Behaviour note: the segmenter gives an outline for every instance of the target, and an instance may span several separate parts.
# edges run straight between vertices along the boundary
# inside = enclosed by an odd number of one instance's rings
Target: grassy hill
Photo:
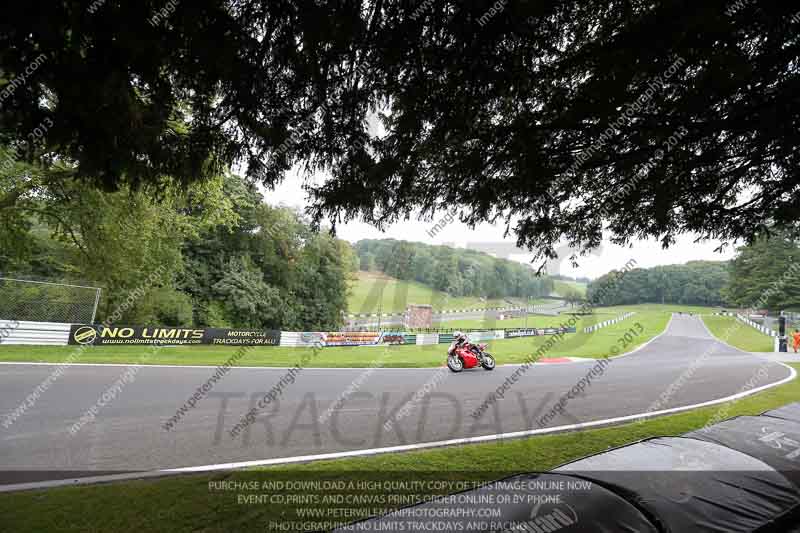
[[[434,310],[507,306],[508,302],[501,299],[482,299],[475,297],[452,297],[442,292],[416,282],[398,280],[379,272],[370,272],[358,271],[356,280],[351,284],[351,291],[348,303],[348,312],[353,313],[374,313],[380,311],[384,313],[404,312],[408,303],[417,304],[429,304],[433,306]]]
[[[588,284],[580,282],[563,280],[554,280],[554,286],[553,295],[557,295],[559,296],[563,295],[565,290],[569,288],[575,289],[579,291],[582,295],[586,295],[587,285]]]

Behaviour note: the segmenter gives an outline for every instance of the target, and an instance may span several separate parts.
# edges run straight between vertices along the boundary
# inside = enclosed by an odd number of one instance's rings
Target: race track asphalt
[[[712,338],[698,317],[675,315],[665,333],[634,353],[615,359],[599,370],[579,395],[568,399],[559,415],[553,407],[597,365],[597,361],[561,364],[538,364],[521,373],[518,366],[498,366],[494,371],[472,370],[453,375],[446,369],[304,369],[281,392],[278,401],[269,403],[255,423],[233,438],[229,432],[253,405],[288,374],[285,368],[234,368],[168,432],[162,426],[214,372],[213,368],[165,367],[141,367],[132,383],[125,385],[115,398],[73,436],[69,429],[127,369],[121,366],[71,366],[8,429],[0,425],[0,485],[29,481],[93,475],[103,472],[142,471],[301,456],[440,441],[583,423],[702,403],[787,379],[792,374],[788,367],[739,351]],[[0,364],[0,422],[57,368],[52,365]],[[470,415],[516,371],[520,379],[476,420]],[[325,414],[332,404],[334,416],[326,419]]]

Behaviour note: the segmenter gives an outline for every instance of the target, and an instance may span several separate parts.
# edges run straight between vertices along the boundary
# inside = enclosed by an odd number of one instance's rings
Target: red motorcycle
[[[455,353],[448,356],[447,365],[450,370],[454,372],[460,372],[465,368],[473,368],[479,365],[486,370],[493,370],[496,364],[492,355],[485,351],[487,344],[481,344],[477,345],[467,343],[455,349]]]

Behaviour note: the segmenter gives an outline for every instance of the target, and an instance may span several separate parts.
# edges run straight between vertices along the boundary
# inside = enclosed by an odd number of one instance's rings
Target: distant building
[[[432,319],[433,311],[431,305],[424,305],[410,304],[407,306],[404,324],[406,328],[430,328],[432,325]]]

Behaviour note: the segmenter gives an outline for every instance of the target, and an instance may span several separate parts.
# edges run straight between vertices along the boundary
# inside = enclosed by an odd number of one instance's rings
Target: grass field
[[[545,357],[563,357],[568,356],[598,358],[630,350],[663,331],[670,316],[668,312],[642,308],[630,319],[588,334],[582,332],[583,328],[598,321],[617,316],[623,312],[622,308],[603,308],[597,315],[580,317],[576,324],[578,333],[566,335],[547,352]],[[86,363],[220,365],[237,353],[238,347],[204,345],[168,347],[161,348],[144,361],[140,361],[141,355],[152,352],[152,348],[145,346],[92,346],[80,351],[81,356],[72,362]],[[385,367],[440,367],[444,362],[445,345],[414,346],[334,347],[323,349],[305,365],[311,367],[369,367],[376,359],[381,359]],[[312,353],[312,349],[283,347],[253,347],[235,362],[239,366],[291,367]],[[61,363],[76,351],[76,347],[4,345],[0,349],[0,361]],[[489,341],[489,350],[496,358],[498,364],[523,363],[551,338],[547,336]],[[563,315],[559,317],[543,316],[529,318],[529,327],[555,327],[568,321],[569,316]],[[629,342],[618,342],[636,322],[643,326]],[[522,318],[502,322],[502,328],[521,327]]]
[[[441,328],[472,330],[487,329],[485,330],[499,329],[556,327],[566,323],[571,317],[567,312],[559,315],[546,315],[531,314],[526,318],[522,317],[502,320],[488,319],[464,319],[444,321],[440,324]],[[610,311],[599,311],[591,315],[581,315],[577,326],[579,330],[583,327],[589,326],[601,321],[613,318],[623,313]]]
[[[676,435],[701,428],[711,422],[738,415],[752,415],[796,401],[800,398],[800,383],[796,380],[786,384],[737,401],[643,422],[592,430],[415,452],[380,455],[371,457],[316,462],[288,467],[270,468],[173,478],[0,494],[0,518],[5,530],[21,533],[57,532],[66,533],[113,531],[120,533],[179,532],[267,532],[270,521],[299,521],[297,510],[301,505],[242,505],[236,497],[241,494],[274,494],[268,491],[210,491],[209,482],[229,481],[262,483],[277,479],[329,481],[376,479],[383,480],[459,480],[488,481],[513,472],[532,472],[548,470],[569,461],[653,436]],[[314,506],[320,509],[349,509],[353,514],[340,522],[351,522],[372,514],[370,509],[357,505],[326,504]],[[442,493],[442,490],[420,490],[403,494],[418,500]],[[388,496],[397,492],[377,488],[370,493]]]
[[[774,348],[774,344],[773,338],[768,336],[753,328],[737,320],[733,317],[723,316],[706,315],[702,317],[704,322],[713,335],[725,342],[742,350],[750,352],[773,352]]]
[[[353,313],[393,313],[405,311],[407,304],[428,304],[433,306],[434,310],[497,307],[505,307],[511,304],[503,299],[489,299],[483,300],[476,297],[453,297],[424,285],[413,281],[401,281],[378,272],[368,272],[358,271],[356,280],[351,284],[351,291],[348,301],[348,312]],[[518,304],[522,302],[513,301]]]
[[[583,295],[585,295],[587,290],[587,283],[563,280],[554,280],[554,287],[553,292],[555,295],[559,295],[564,296],[566,289],[574,289]]]

